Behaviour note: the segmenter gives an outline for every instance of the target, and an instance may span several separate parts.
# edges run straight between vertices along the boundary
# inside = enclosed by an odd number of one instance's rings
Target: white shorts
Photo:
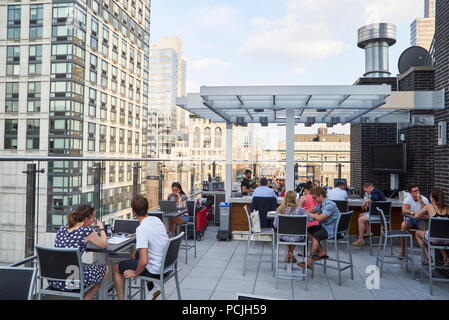
[[[449,245],[449,240],[437,240],[433,238],[430,239],[431,244],[438,245]],[[425,234],[425,238],[428,242],[429,240],[428,230]]]

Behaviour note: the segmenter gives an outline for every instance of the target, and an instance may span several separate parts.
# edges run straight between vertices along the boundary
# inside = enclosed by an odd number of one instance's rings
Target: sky
[[[365,72],[364,51],[357,47],[357,29],[367,24],[377,22],[386,22],[395,24],[397,28],[397,43],[390,48],[390,72],[394,75],[398,74],[397,62],[402,52],[410,46],[410,25],[415,18],[424,17],[424,0],[239,0],[152,0],[150,42],[157,42],[164,36],[178,36],[183,44],[183,55],[187,63],[187,92],[197,92],[202,85],[351,85]],[[316,132],[316,126],[311,129],[298,125],[294,131],[303,133]],[[270,126],[270,135],[274,130],[285,135],[285,127]],[[349,133],[348,126],[340,127],[335,131]]]

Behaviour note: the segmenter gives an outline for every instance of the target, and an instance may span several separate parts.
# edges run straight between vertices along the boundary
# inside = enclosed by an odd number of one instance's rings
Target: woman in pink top
[[[300,199],[298,205],[302,207],[307,211],[307,210],[315,208],[317,204],[310,193],[312,186],[311,184],[307,184],[304,188],[304,194]]]

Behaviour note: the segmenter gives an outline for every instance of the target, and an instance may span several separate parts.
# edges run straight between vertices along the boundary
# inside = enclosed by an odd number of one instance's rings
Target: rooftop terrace
[[[365,300],[444,300],[449,299],[449,284],[434,282],[434,295],[430,295],[428,282],[424,281],[413,280],[412,275],[398,264],[384,265],[384,272],[380,282],[380,290],[367,290],[365,284],[368,274],[364,272],[368,265],[375,265],[375,256],[370,256],[368,248],[353,248],[354,274],[354,280],[351,280],[349,270],[342,272],[342,287],[338,285],[337,271],[328,269],[325,275],[321,266],[315,266],[314,279],[309,278],[308,292],[304,290],[304,281],[278,279],[278,289],[275,289],[275,279],[272,274],[271,267],[271,242],[255,242],[249,251],[246,277],[242,275],[244,254],[246,242],[235,240],[228,242],[220,242],[216,240],[217,227],[208,227],[202,240],[197,243],[197,259],[193,258],[193,250],[188,251],[188,265],[185,264],[185,251],[180,249],[178,264],[182,300],[236,300],[236,293],[241,293],[290,300],[313,300],[317,299],[340,300],[350,299]],[[177,299],[174,280],[170,280],[166,285],[166,291],[168,299],[173,300]],[[415,256],[415,267],[420,269],[420,256]],[[284,247],[279,257],[282,261],[286,255]],[[328,253],[332,258],[334,251],[328,247]],[[395,254],[399,253],[399,247],[395,246]],[[286,265],[280,262],[280,269]],[[345,250],[339,250],[344,254],[346,259]],[[135,299],[139,298],[138,294]]]

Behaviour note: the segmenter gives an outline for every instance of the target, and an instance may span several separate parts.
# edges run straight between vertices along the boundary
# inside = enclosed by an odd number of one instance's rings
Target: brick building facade
[[[445,0],[436,0],[435,44],[435,90],[445,89],[445,109],[435,112],[434,147],[434,186],[444,192],[446,196],[446,204],[449,204],[449,146],[437,146],[437,132],[438,122],[442,121],[449,122],[449,1]]]

